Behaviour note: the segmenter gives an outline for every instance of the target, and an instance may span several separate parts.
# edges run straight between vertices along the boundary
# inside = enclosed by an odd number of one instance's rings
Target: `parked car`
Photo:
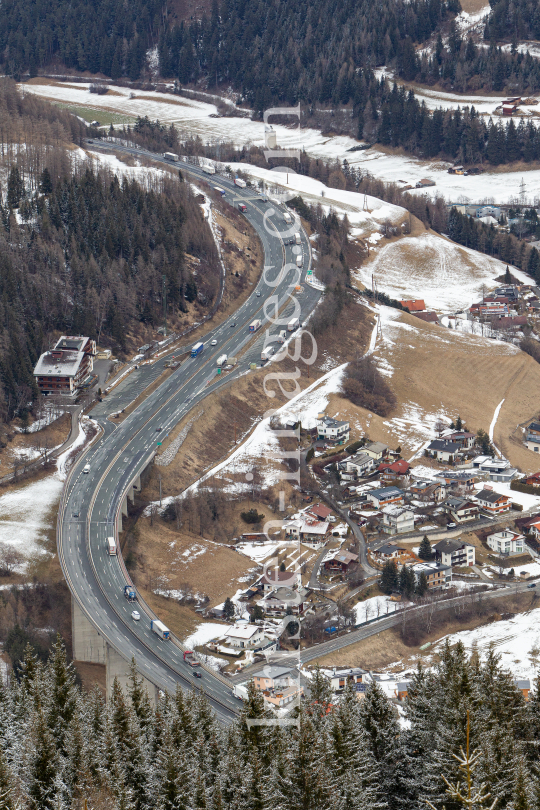
[[[449,530],[453,529],[457,527],[457,525],[455,522],[451,522],[447,524],[447,530]]]

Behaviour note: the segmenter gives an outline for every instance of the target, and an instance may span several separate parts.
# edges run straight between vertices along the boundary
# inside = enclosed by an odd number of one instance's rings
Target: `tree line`
[[[489,807],[496,798],[498,807],[533,810],[539,806],[538,745],[540,738],[540,699],[537,682],[528,703],[492,649],[481,664],[477,655],[469,659],[461,643],[443,646],[439,661],[430,671],[419,667],[412,675],[401,711],[405,724],[376,681],[364,687],[361,701],[350,682],[340,697],[331,692],[329,681],[319,669],[312,670],[308,695],[292,713],[293,725],[259,725],[273,717],[251,684],[238,718],[227,727],[218,724],[202,691],[188,690],[162,696],[153,708],[132,663],[126,692],[115,682],[107,705],[98,689],[90,693],[81,690],[59,636],[48,662],[40,662],[28,648],[17,677],[0,691],[0,804],[6,810],[54,810],[58,808],[114,810],[412,810],[429,806],[451,810]],[[477,798],[472,806],[457,797],[469,788]]]

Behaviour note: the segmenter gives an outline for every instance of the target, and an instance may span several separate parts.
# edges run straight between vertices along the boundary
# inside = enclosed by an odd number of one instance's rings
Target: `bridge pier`
[[[115,677],[123,691],[126,692],[129,686],[130,668],[130,664],[109,645],[107,643],[106,678],[106,697],[108,701],[112,694]],[[152,707],[156,706],[158,698],[158,688],[142,675],[143,683],[143,688],[146,689]]]
[[[73,658],[77,660],[92,663],[106,664],[106,640],[101,636],[82,611],[76,600],[72,596],[72,634]]]
[[[109,645],[83,613],[76,600],[72,598],[72,632],[73,658],[77,661],[106,665],[106,696],[108,700],[112,693],[113,684],[116,677],[124,692],[128,688],[130,664]],[[143,676],[143,686],[147,691],[152,706],[156,705],[158,694],[158,688]]]

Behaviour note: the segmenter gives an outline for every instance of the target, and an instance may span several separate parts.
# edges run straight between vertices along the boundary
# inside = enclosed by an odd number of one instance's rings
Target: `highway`
[[[86,616],[111,647],[128,661],[135,658],[139,672],[162,690],[173,692],[178,684],[185,688],[203,688],[220,721],[227,723],[238,713],[239,703],[232,695],[231,685],[222,677],[205,667],[200,680],[193,678],[191,668],[184,662],[181,644],[177,640],[161,641],[150,629],[150,615],[144,605],[137,605],[142,619],[137,623],[130,617],[134,606],[123,597],[123,585],[129,581],[121,558],[107,554],[106,537],[116,535],[117,516],[126,491],[155,452],[157,443],[201,400],[220,387],[249,372],[250,363],[258,361],[265,339],[280,332],[292,317],[306,318],[319,300],[320,292],[304,283],[311,256],[307,235],[297,225],[291,230],[283,218],[284,208],[261,201],[260,196],[234,186],[232,181],[217,175],[210,178],[197,167],[181,163],[182,171],[225,191],[225,200],[236,207],[241,199],[247,207],[246,217],[260,236],[264,251],[265,270],[250,296],[234,315],[208,332],[202,340],[205,345],[203,353],[195,358],[189,357],[120,424],[114,424],[108,417],[131,403],[163,371],[165,358],[133,370],[90,414],[101,425],[102,433],[71,471],[64,490],[57,527],[57,543],[62,569],[73,596]],[[239,358],[238,366],[226,375],[216,377],[216,358],[223,353]],[[247,328],[255,317],[264,322],[253,345],[241,355],[245,345],[254,338]],[[148,156],[160,162],[162,156],[115,145],[113,150]],[[301,232],[301,245],[284,245],[283,238],[291,237],[293,231]],[[90,149],[111,151],[111,147],[92,143]],[[270,324],[268,320],[281,310],[279,324]],[[301,271],[296,268],[296,257],[301,252],[303,259]],[[302,292],[293,296],[295,286],[302,280]],[[85,464],[91,466],[88,473],[82,472]]]

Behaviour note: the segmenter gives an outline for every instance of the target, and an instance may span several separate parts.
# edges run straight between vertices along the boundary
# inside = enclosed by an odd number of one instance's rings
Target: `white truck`
[[[163,154],[164,159],[169,160],[174,162],[178,162],[180,157],[176,154],[168,152],[167,152]]]
[[[300,323],[298,318],[293,318],[293,319],[289,321],[287,328],[288,332],[292,332],[299,328],[300,324]]]
[[[274,354],[274,350],[273,347],[267,347],[262,350],[261,355],[261,361],[265,362],[266,361]]]
[[[113,556],[117,555],[117,551],[116,542],[114,537],[108,537],[107,540],[108,555]]]
[[[281,330],[278,337],[277,342],[281,344],[285,343],[285,342],[287,338],[287,334],[286,330]]]
[[[255,319],[249,326],[249,332],[256,332],[261,326],[261,322],[259,319]]]
[[[286,212],[285,212],[283,216],[284,216],[284,221],[288,224],[292,224],[292,217],[290,213]]]
[[[212,175],[216,173],[215,167],[211,166],[203,166],[202,168],[203,172],[207,174]]]
[[[216,362],[217,367],[219,367],[224,366],[227,362],[227,356],[228,355],[224,354],[217,359],[217,364]]]
[[[233,687],[233,694],[237,699],[242,700],[247,699],[248,695],[247,684],[238,684]]]
[[[240,178],[236,177],[234,180],[234,184],[239,187],[242,188],[246,188],[246,181]]]
[[[168,640],[170,637],[170,631],[161,621],[157,620],[151,620],[150,625],[151,625],[151,629],[160,639],[164,640]]]
[[[303,265],[303,258],[302,254],[301,254],[296,257],[296,264],[298,268],[301,268]]]
[[[298,245],[302,244],[301,243],[301,236],[299,232],[297,232],[294,234],[295,242]]]

